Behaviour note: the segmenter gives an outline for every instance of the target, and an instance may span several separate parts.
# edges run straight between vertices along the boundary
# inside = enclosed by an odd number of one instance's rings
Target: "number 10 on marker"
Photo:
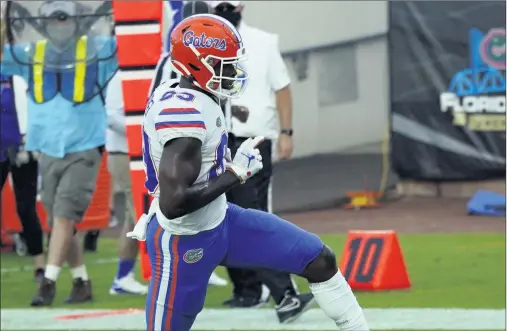
[[[340,268],[352,289],[367,290],[387,290],[409,288],[410,284],[407,271],[397,236],[395,232],[391,231],[356,231],[349,232],[340,265]]]

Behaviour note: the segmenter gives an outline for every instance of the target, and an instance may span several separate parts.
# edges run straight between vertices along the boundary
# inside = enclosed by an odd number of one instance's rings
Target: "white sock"
[[[56,281],[59,275],[61,269],[62,268],[54,265],[47,265],[45,269],[44,277],[53,281]]]
[[[73,280],[74,279],[80,278],[84,281],[86,281],[89,279],[88,276],[86,268],[86,267],[84,264],[78,267],[70,269]]]
[[[309,284],[311,291],[320,307],[325,313],[329,317],[333,320],[340,329],[344,331],[368,331],[369,329],[361,307],[359,305],[350,287],[338,269],[338,273],[329,280],[325,282]]]

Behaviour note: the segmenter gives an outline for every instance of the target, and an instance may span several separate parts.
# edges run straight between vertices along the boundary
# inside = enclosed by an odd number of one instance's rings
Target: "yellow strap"
[[[73,98],[75,102],[81,102],[84,100],[85,86],[86,67],[87,45],[87,36],[82,36],[78,41],[76,47],[75,68],[74,87],[74,91]]]
[[[36,42],[35,46],[33,72],[33,80],[34,84],[33,89],[33,93],[36,103],[43,103],[43,69],[44,63],[45,49],[47,41],[45,40],[40,40]]]

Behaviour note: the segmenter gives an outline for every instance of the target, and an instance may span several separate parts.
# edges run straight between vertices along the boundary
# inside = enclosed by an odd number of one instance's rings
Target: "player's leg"
[[[323,244],[318,236],[302,229],[272,214],[250,209],[246,209],[230,204],[227,215],[226,222],[229,233],[229,246],[225,264],[237,267],[259,267],[271,269],[276,269],[299,275],[307,279],[310,284],[310,288],[322,310],[343,330],[369,330],[360,306],[346,281],[338,269],[335,256],[331,249]]]
[[[243,280],[245,283],[250,280],[250,284],[254,281],[258,282],[257,293],[254,292],[253,301],[249,303],[247,300],[238,300],[249,298],[235,297],[232,303],[239,307],[248,304],[255,306],[264,303],[261,292],[261,283],[265,284],[271,296],[275,302],[277,315],[281,323],[287,323],[295,320],[306,310],[312,307],[316,303],[311,293],[298,294],[289,273],[270,269],[255,269],[250,271],[255,275],[251,280],[245,277]],[[249,208],[268,211],[268,196],[272,173],[272,165],[271,161],[272,149],[272,142],[269,140],[264,140],[258,147],[262,156],[264,168],[245,183],[237,186],[230,190],[227,200],[243,208]],[[238,148],[240,144],[236,144],[234,147]],[[232,268],[232,271],[239,270]]]
[[[198,313],[202,310],[206,294],[208,279],[215,268],[224,257],[227,247],[226,231],[223,231],[223,224],[214,229],[193,235],[184,236],[172,235],[160,226],[155,215],[148,225],[146,241],[152,272],[146,303],[146,322],[148,331],[167,331],[171,330],[184,331],[189,331]]]
[[[223,302],[225,306],[238,307],[244,308],[253,307],[258,307],[266,303],[261,300],[262,294],[262,283],[258,277],[256,270],[235,268],[227,268],[228,274],[230,279],[233,284],[233,297]],[[263,176],[269,176],[271,172],[271,165],[269,159],[262,170],[242,185],[237,185],[227,192],[227,201],[244,208],[261,209],[261,203],[259,200],[260,193],[257,188]],[[231,151],[233,157],[246,138],[239,137],[229,134],[229,146]],[[263,160],[266,155],[263,154],[265,147],[261,150],[259,146]],[[269,141],[261,143],[261,146],[266,145]],[[263,175],[268,172],[268,175]]]
[[[294,282],[289,273],[267,269],[258,269],[257,272],[258,277],[267,287],[276,304],[276,308],[281,323],[294,320],[298,315],[298,311],[297,306],[307,309],[314,305],[315,302],[311,293],[307,293],[299,294]],[[269,205],[270,195],[270,190],[273,172],[272,156],[273,156],[272,140],[266,140],[258,146],[262,157],[264,168],[245,184],[254,179],[256,179],[255,190],[258,197],[259,207],[258,209],[264,211],[272,213],[272,211]]]
[[[138,294],[147,294],[148,287],[136,281],[133,273],[138,252],[138,244],[137,240],[127,238],[126,234],[133,230],[136,220],[133,198],[128,154],[124,153],[108,153],[108,166],[112,179],[115,195],[120,194],[124,199],[125,207],[123,227],[119,239],[119,259],[117,272],[109,292],[111,294],[119,294],[123,293]]]
[[[262,289],[262,284],[257,276],[257,272],[251,269],[227,268],[228,274],[233,286],[233,297],[223,302],[224,304],[233,307],[243,308],[252,307],[257,307],[264,304],[260,301]],[[260,175],[257,174],[242,185],[238,185],[232,188],[227,194],[227,201],[231,202],[244,208],[248,208],[259,209],[259,204],[255,186],[257,177]],[[237,144],[232,147],[238,148],[240,144]],[[232,153],[236,153],[234,149]]]
[[[265,284],[276,305],[277,315],[281,323],[288,323],[298,318],[305,311],[313,306],[315,302],[311,293],[300,294],[296,291],[289,273],[270,269],[242,269],[230,268],[230,274],[233,276],[237,269],[245,272],[239,283],[236,277],[235,287],[239,284],[244,284],[242,292],[238,296],[235,288],[234,296],[232,300],[227,301],[226,304],[235,307],[257,307],[265,303],[262,293],[262,284]],[[229,201],[244,208],[249,208],[267,211],[269,185],[272,173],[270,161],[271,150],[270,145],[270,141],[265,141],[260,146],[261,154],[263,158],[267,157],[267,163],[264,169],[243,184],[235,187],[230,191]],[[253,273],[248,278],[248,272]]]

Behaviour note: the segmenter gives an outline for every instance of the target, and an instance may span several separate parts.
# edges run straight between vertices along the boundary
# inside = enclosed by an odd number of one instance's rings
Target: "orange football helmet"
[[[183,76],[190,79],[195,85],[220,97],[237,98],[242,94],[246,86],[248,76],[245,71],[241,69],[240,63],[246,60],[246,52],[241,37],[235,27],[226,20],[218,16],[210,14],[200,14],[191,16],[183,20],[173,29],[170,39],[171,43],[170,56],[173,67]]]

